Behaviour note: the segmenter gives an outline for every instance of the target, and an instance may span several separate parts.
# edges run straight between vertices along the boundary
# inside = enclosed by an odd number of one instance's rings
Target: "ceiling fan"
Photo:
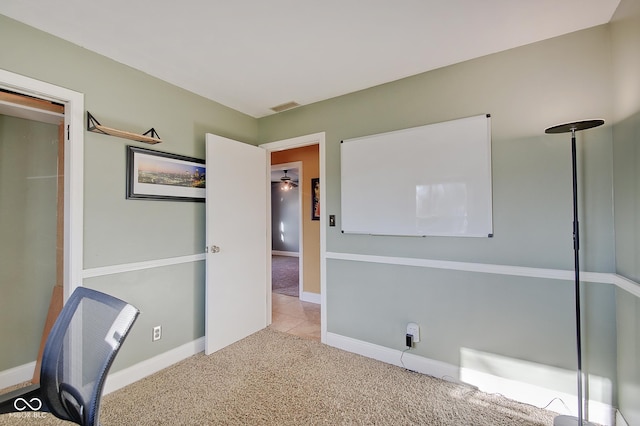
[[[281,188],[286,191],[290,189],[298,187],[298,184],[291,179],[291,177],[287,176],[287,170],[284,170],[284,176],[280,178],[281,184]]]

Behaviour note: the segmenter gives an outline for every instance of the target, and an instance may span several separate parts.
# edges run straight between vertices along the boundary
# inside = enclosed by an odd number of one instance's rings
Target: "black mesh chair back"
[[[0,397],[0,414],[27,410],[42,411],[49,411],[57,417],[83,425],[98,425],[101,395],[106,377],[116,355],[139,314],[138,309],[121,300],[106,294],[83,287],[78,287],[64,306],[49,335],[44,348],[41,366],[40,386],[31,386]]]

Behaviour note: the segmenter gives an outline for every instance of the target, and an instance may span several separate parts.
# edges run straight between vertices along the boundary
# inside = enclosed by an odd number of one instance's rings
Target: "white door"
[[[212,134],[206,134],[206,242],[207,246],[206,263],[205,352],[210,354],[267,326],[267,251],[267,216],[264,209],[267,204],[267,150]]]

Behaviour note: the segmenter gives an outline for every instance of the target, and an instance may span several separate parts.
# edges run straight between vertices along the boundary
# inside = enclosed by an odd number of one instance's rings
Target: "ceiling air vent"
[[[281,112],[290,109],[300,106],[301,105],[296,102],[292,101],[285,103],[272,107],[271,110],[275,112]]]

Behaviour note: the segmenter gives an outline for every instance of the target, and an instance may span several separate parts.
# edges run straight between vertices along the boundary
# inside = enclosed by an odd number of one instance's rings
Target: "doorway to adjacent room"
[[[272,232],[272,327],[296,335],[321,341],[321,317],[320,238],[320,216],[313,206],[319,207],[318,195],[314,187],[319,181],[319,143],[312,143],[307,145],[295,146],[271,153],[271,180],[272,196],[271,200]]]

